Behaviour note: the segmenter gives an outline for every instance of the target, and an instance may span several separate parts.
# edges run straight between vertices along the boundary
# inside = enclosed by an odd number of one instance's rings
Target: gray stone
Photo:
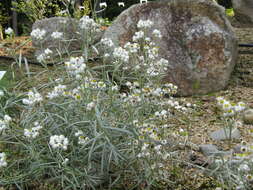
[[[230,137],[230,130],[228,128],[225,128],[218,130],[211,133],[210,136],[212,139],[220,141],[218,140],[228,140]],[[234,139],[239,139],[241,137],[240,132],[237,128],[233,128],[231,132],[231,138]]]
[[[111,38],[116,45],[124,46],[127,42],[132,41],[132,37],[137,30],[137,24],[139,20],[149,20],[153,21],[154,25],[147,33],[150,37],[153,29],[157,29],[161,31],[162,39],[157,39],[156,42],[160,48],[159,53],[160,57],[167,59],[169,62],[168,72],[164,78],[164,82],[170,82],[178,86],[178,95],[184,96],[198,94],[205,94],[211,92],[218,91],[224,88],[227,84],[237,59],[237,44],[236,37],[222,7],[210,1],[198,0],[167,0],[134,5],[128,9],[121,13],[105,33],[103,38]]]
[[[199,146],[200,151],[206,156],[209,156],[214,155],[214,154],[219,152],[218,148],[217,147],[217,146],[210,144],[203,144]]]
[[[240,144],[238,146],[237,144],[234,148],[233,146],[233,153],[239,154],[243,153],[242,148],[248,149],[246,148],[248,147]]]
[[[245,111],[244,110],[243,116],[243,120],[245,124],[253,124],[253,109],[249,109]]]
[[[79,22],[77,19],[65,17],[51,17],[53,18],[42,19],[44,20],[39,20],[34,23],[32,27],[33,31],[35,29],[45,30],[46,32],[45,37],[41,40],[35,39],[37,38],[32,38],[32,43],[35,48],[36,48],[35,56],[41,55],[44,51],[47,47],[48,48],[53,51],[52,57],[54,57],[65,54],[66,53],[77,52],[81,52],[85,39],[86,41],[84,34],[84,29],[79,28]],[[101,38],[103,33],[102,31],[98,32],[98,31],[89,36],[91,36],[92,37],[90,43],[90,44],[94,44],[98,42]],[[51,35],[52,33],[57,31],[58,32],[62,32],[63,34],[63,38],[61,39],[53,39]]]
[[[236,18],[240,23],[241,24],[247,24],[247,26],[253,26],[253,1],[251,0],[232,0],[233,6],[235,12],[235,16]]]

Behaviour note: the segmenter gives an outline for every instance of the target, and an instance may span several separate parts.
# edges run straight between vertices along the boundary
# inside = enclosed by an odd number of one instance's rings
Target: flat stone
[[[148,36],[152,36],[153,29],[159,29],[163,38],[154,40],[159,48],[159,56],[169,61],[168,70],[162,82],[170,82],[178,86],[178,95],[185,96],[197,94],[206,94],[224,89],[227,85],[237,59],[237,40],[232,27],[225,14],[224,8],[210,1],[202,0],[164,0],[134,5],[120,14],[117,18],[104,34],[103,38],[111,38],[115,45],[123,47],[128,42],[132,42],[132,38],[135,32],[139,31],[137,27],[138,20],[151,20],[154,24],[151,30],[146,31]]]
[[[253,109],[248,109],[249,110],[245,110],[243,113],[243,120],[245,124],[253,124]]]
[[[209,156],[214,154],[220,151],[218,150],[217,146],[210,144],[203,144],[199,146],[199,150],[206,156]]]
[[[231,131],[227,128],[222,128],[224,129],[220,129],[211,133],[210,136],[213,140],[218,140],[216,141],[223,140],[228,140],[230,137],[229,138],[230,132]],[[241,136],[240,132],[237,128],[233,128],[231,132],[231,137],[233,139],[239,139]]]

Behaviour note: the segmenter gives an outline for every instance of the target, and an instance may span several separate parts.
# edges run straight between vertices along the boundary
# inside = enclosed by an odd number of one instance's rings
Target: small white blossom
[[[125,6],[124,2],[118,2],[118,6],[121,7],[125,7]]]
[[[129,56],[128,51],[127,51],[124,49],[120,47],[116,48],[115,47],[113,54],[113,55],[116,59],[120,59],[119,60],[124,62],[127,63],[129,59]]]
[[[111,39],[106,38],[102,38],[104,39],[101,39],[101,43],[106,46],[109,47],[113,47],[114,45],[114,44]]]
[[[41,102],[43,99],[41,95],[37,92],[29,91],[27,95],[28,95],[28,98],[25,98],[22,100],[23,104],[32,105],[36,103]]]
[[[140,20],[139,21],[137,24],[137,27],[140,29],[147,29],[153,26],[153,22],[149,20],[144,20],[146,21]]]
[[[86,64],[84,62],[84,58],[82,57],[71,57],[69,61],[67,62],[65,62],[65,66],[67,71],[70,75],[75,76],[77,79],[80,78],[80,74],[84,72],[86,68]]]
[[[100,8],[106,8],[107,7],[107,3],[105,2],[103,2],[99,4]]]
[[[89,18],[89,16],[83,16],[80,20],[79,25],[81,29],[87,29],[85,30],[90,29],[94,29],[98,27],[98,26],[93,19]]]
[[[154,29],[152,33],[155,37],[159,38],[162,38],[161,32],[159,30],[155,29],[155,31]]]
[[[239,171],[246,172],[250,171],[250,167],[246,164],[241,164],[238,169]]]
[[[63,37],[63,33],[61,32],[55,31],[57,32],[53,32],[51,35],[52,38],[55,39],[61,39]]]
[[[10,35],[14,33],[12,32],[14,32],[12,28],[8,27],[9,28],[5,29],[5,34]]]
[[[142,31],[138,31],[137,33],[136,31],[133,37],[133,41],[137,41],[143,38],[144,36],[144,32]]]
[[[56,86],[55,86],[52,92],[49,92],[47,96],[49,99],[52,99],[59,96],[63,95],[66,89],[66,85],[62,85],[60,84]]]
[[[140,3],[147,3],[149,1],[147,0],[140,0]]]
[[[1,152],[0,155],[0,167],[6,167],[7,165],[6,158],[6,154],[3,152]]]
[[[24,136],[30,139],[32,139],[36,138],[39,134],[39,132],[42,128],[42,126],[40,126],[38,122],[35,122],[34,125],[36,126],[30,129],[24,129]]]
[[[41,40],[43,39],[46,33],[46,32],[43,28],[42,30],[38,28],[36,29],[35,29],[31,32],[31,36],[36,39]]]
[[[69,143],[69,140],[63,135],[54,135],[50,137],[50,139],[49,143],[52,147],[53,149],[57,149],[57,148],[65,150],[67,150],[67,147]]]
[[[86,108],[89,112],[90,111],[94,108],[95,108],[96,104],[95,102],[91,102],[89,103],[88,103]]]

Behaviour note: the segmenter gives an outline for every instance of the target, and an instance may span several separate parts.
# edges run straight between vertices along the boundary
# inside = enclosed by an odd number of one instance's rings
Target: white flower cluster
[[[86,64],[84,62],[84,58],[82,57],[71,57],[69,61],[67,62],[65,62],[65,66],[68,73],[71,75],[76,77],[76,79],[80,79],[81,77],[81,73],[83,73],[84,72],[86,68]]]
[[[139,32],[135,32],[135,33],[132,39],[133,39],[134,42],[138,42],[136,41],[143,39],[145,35],[143,31],[137,31]]]
[[[23,104],[32,105],[36,103],[41,102],[43,99],[41,95],[37,92],[29,91],[28,94],[28,98],[25,98],[22,100]]]
[[[114,45],[114,44],[111,39],[106,38],[102,38],[104,39],[101,39],[101,43],[106,46],[109,47],[113,47]]]
[[[96,29],[98,26],[98,24],[92,19],[88,17],[90,16],[84,16],[80,19],[79,24],[80,28],[83,29],[89,30],[92,29]]]
[[[80,86],[76,88],[75,88],[70,91],[65,91],[62,93],[66,96],[69,96],[77,100],[81,99],[81,90],[80,92],[81,88]]]
[[[115,48],[113,52],[113,56],[118,60],[126,63],[129,61],[129,55],[128,51],[127,51],[121,47],[117,47],[119,48]]]
[[[85,76],[84,84],[84,88],[90,88],[95,89],[102,90],[106,89],[106,83],[103,81],[98,81],[98,80],[86,77]]]
[[[46,59],[50,59],[50,58],[53,53],[53,51],[48,48],[44,50],[44,53],[43,53],[39,55],[38,55],[36,59],[38,60],[36,61],[42,62],[46,60]]]
[[[6,155],[4,152],[1,152],[0,155],[0,167],[6,167],[7,166]]]
[[[162,87],[153,85],[152,83],[146,84],[145,83],[145,87],[140,88],[140,84],[137,82],[129,82],[129,81],[124,84],[131,90],[129,94],[124,93],[120,94],[120,98],[121,98],[123,102],[127,103],[134,104],[138,102],[141,102],[141,100],[144,100],[148,102],[158,101],[155,103],[167,105],[169,104],[166,102],[161,101],[161,98],[165,96],[166,95],[172,95],[176,93],[177,91],[177,86],[173,85],[174,84],[168,83],[164,84]]]
[[[243,102],[238,102],[237,104],[233,103],[232,103],[228,101],[222,97],[218,97],[216,98],[218,106],[222,109],[223,113],[223,116],[226,117],[233,116],[242,111],[245,110],[246,106],[247,105]]]
[[[137,156],[138,158],[149,157],[153,154],[159,155],[165,159],[169,156],[168,155],[166,152],[164,155],[162,148],[163,150],[163,146],[161,144],[157,145],[152,145],[147,143],[143,143],[142,148],[141,146],[141,151]],[[164,142],[164,144],[168,143],[166,142],[168,141]]]
[[[56,31],[52,33],[51,36],[53,39],[61,39],[63,37],[63,33],[61,32]]]
[[[42,128],[41,124],[40,126],[38,122],[34,122],[34,126],[36,126],[30,129],[24,129],[24,136],[30,139],[32,139],[36,138],[39,134],[39,132]]]
[[[76,138],[77,136],[78,138],[78,144],[83,145],[87,143],[90,139],[89,137],[84,136],[84,135],[83,131],[79,130],[75,133]]]
[[[161,32],[159,30],[155,29],[156,30],[153,30],[152,34],[157,38],[162,38]]]
[[[69,143],[69,140],[63,135],[54,135],[50,137],[50,139],[49,143],[52,147],[54,149],[60,149],[67,150],[67,147]]]
[[[0,121],[0,132],[1,132],[6,129],[7,129],[8,126],[12,119],[9,115],[4,115],[3,121],[1,118]]]
[[[49,99],[52,99],[59,96],[63,95],[66,89],[66,85],[62,85],[60,84],[56,86],[55,86],[52,92],[49,92],[47,96]]]
[[[140,49],[140,45],[137,43],[133,43],[127,42],[124,47],[125,49],[131,53],[138,53],[138,52]]]
[[[12,28],[8,27],[9,28],[5,29],[5,34],[10,35],[14,33],[12,32],[14,32]]]
[[[30,35],[34,38],[40,40],[42,40],[44,37],[46,33],[47,32],[43,29],[40,29],[39,28],[32,30],[32,31]]]
[[[167,119],[168,118],[170,114],[169,111],[165,110],[164,110],[160,111],[161,112],[157,111],[155,112],[155,116],[160,118],[163,119]]]
[[[86,109],[89,111],[91,111],[94,107],[95,109],[96,103],[92,101],[93,102],[88,103]]]
[[[140,29],[147,29],[152,27],[153,26],[153,22],[149,20],[139,20],[138,24],[137,22],[137,27]]]

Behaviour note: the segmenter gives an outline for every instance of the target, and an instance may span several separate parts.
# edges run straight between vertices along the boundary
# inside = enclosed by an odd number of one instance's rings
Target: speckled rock
[[[253,109],[249,109],[245,111],[244,110],[243,117],[244,123],[249,124],[253,124]]]
[[[253,27],[253,1],[251,0],[232,0],[233,6],[235,12],[235,16],[237,20],[241,22],[243,24],[247,24]]]
[[[224,129],[220,129],[211,133],[210,136],[213,140],[218,140],[216,141],[223,140],[228,140],[230,137],[230,132],[229,128],[222,128]],[[231,132],[231,138],[234,139],[239,139],[241,136],[240,132],[237,128],[233,128]]]
[[[51,17],[53,18],[49,18],[37,21],[33,24],[32,29],[38,29],[42,30],[42,29],[46,31],[45,37],[41,40],[36,39],[32,37],[32,43],[33,45],[36,49],[35,56],[37,56],[43,53],[46,48],[48,48],[53,51],[52,57],[68,52],[79,51],[81,50],[84,42],[83,30],[78,26],[79,22],[77,19],[70,18],[66,17]],[[63,38],[59,39],[53,39],[51,36],[52,33],[57,31],[58,32],[62,32],[63,34]],[[93,34],[94,40],[95,41],[90,43],[95,43],[99,41],[101,38],[103,33],[102,32],[98,32]]]
[[[226,87],[237,58],[237,44],[235,36],[231,26],[224,13],[224,9],[211,1],[201,0],[166,0],[134,5],[123,12],[121,14],[106,31],[103,38],[111,38],[116,45],[122,46],[132,39],[133,34],[137,31],[137,24],[140,19],[145,20],[149,19],[154,22],[154,25],[148,33],[149,36],[154,28],[159,29],[163,35],[162,39],[156,41],[160,49],[159,53],[161,57],[169,60],[169,68],[164,81],[173,83],[179,87],[178,95],[184,96],[198,94],[205,94],[211,92],[218,91]]]

